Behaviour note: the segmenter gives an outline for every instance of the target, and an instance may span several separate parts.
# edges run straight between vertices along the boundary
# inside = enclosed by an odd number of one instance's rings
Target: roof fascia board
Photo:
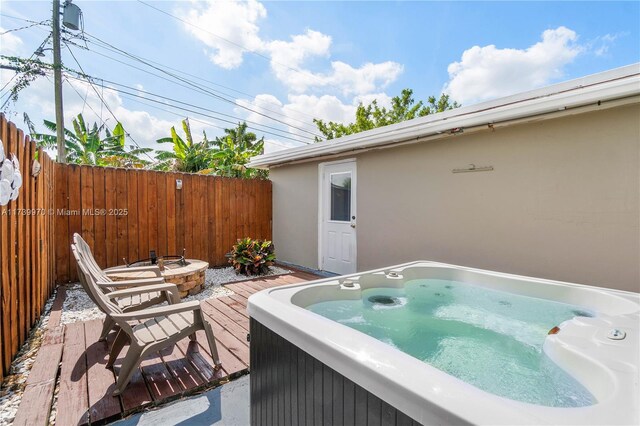
[[[263,155],[254,158],[248,167],[266,167],[302,159],[373,147],[379,144],[388,144],[445,132],[455,128],[462,128],[522,118],[580,106],[595,102],[614,99],[640,93],[640,63],[628,66],[539,89],[467,107],[460,108],[364,132],[333,140]]]

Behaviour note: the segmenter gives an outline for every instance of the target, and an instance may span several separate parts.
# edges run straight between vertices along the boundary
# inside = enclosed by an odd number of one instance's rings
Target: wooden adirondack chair
[[[131,312],[166,303],[172,304],[180,302],[179,292],[175,284],[165,283],[160,274],[160,270],[156,267],[158,276],[154,278],[119,281],[113,281],[108,277],[108,272],[113,271],[118,272],[125,268],[114,268],[104,271],[99,267],[88,245],[77,232],[73,237],[74,241],[72,248],[78,264],[82,262],[87,272],[92,275],[97,286],[103,294],[108,294],[110,299],[124,312]],[[103,341],[111,330],[115,327],[115,322],[107,314],[99,340]],[[100,306],[88,286],[88,281],[84,278],[78,265],[78,275],[85,291],[96,305]],[[152,268],[144,267],[127,268],[126,270],[131,272],[140,271],[156,271]]]
[[[105,314],[118,326],[119,330],[110,352],[107,368],[111,367],[126,344],[130,345],[118,374],[114,396],[123,392],[142,359],[151,353],[159,351],[187,337],[196,340],[195,332],[199,330],[205,331],[216,370],[221,367],[212,328],[205,320],[198,301],[180,303],[174,298],[171,305],[125,312],[114,300],[124,294],[134,295],[151,289],[162,292],[171,292],[167,287],[175,285],[159,284],[132,288],[105,293],[101,290],[106,283],[99,283],[88,269],[75,244],[71,249],[77,261],[81,281],[90,294],[92,299]]]

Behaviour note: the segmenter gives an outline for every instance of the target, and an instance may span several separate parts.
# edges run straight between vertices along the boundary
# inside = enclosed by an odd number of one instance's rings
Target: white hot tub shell
[[[251,318],[319,361],[421,424],[559,424],[588,425],[639,424],[640,295],[635,293],[514,275],[427,261],[419,261],[366,272],[264,290],[249,297],[248,310]],[[369,288],[400,287],[408,280],[425,278],[446,279],[506,292],[576,305],[597,313],[594,317],[576,317],[561,324],[559,333],[546,337],[544,352],[557,364],[591,392],[597,401],[594,405],[575,408],[557,408],[524,403],[495,395],[477,388],[370,336],[309,311],[304,307],[323,301],[361,298],[361,291]]]

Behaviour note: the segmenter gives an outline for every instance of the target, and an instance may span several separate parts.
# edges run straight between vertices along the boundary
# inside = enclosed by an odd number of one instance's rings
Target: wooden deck
[[[269,277],[225,285],[236,294],[230,296],[210,299],[202,302],[203,311],[213,328],[223,368],[215,373],[204,333],[199,331],[197,343],[185,339],[173,347],[144,360],[124,393],[118,397],[111,396],[115,383],[114,371],[105,368],[112,332],[107,342],[98,342],[102,321],[96,320],[60,325],[60,315],[65,292],[63,287],[56,298],[42,344],[30,373],[14,425],[46,425],[50,415],[56,384],[59,379],[55,425],[103,424],[123,417],[147,407],[161,404],[217,386],[249,372],[249,344],[247,340],[249,321],[246,309],[247,297],[262,289],[318,279],[317,275],[295,270],[292,274]],[[114,365],[117,372],[123,356]]]

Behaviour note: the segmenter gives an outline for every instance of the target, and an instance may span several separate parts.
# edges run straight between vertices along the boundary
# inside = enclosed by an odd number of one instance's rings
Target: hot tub
[[[640,294],[507,274],[426,261],[420,261],[367,272],[265,290],[249,297],[248,309],[251,319],[251,420],[253,425],[288,424],[639,424]]]

